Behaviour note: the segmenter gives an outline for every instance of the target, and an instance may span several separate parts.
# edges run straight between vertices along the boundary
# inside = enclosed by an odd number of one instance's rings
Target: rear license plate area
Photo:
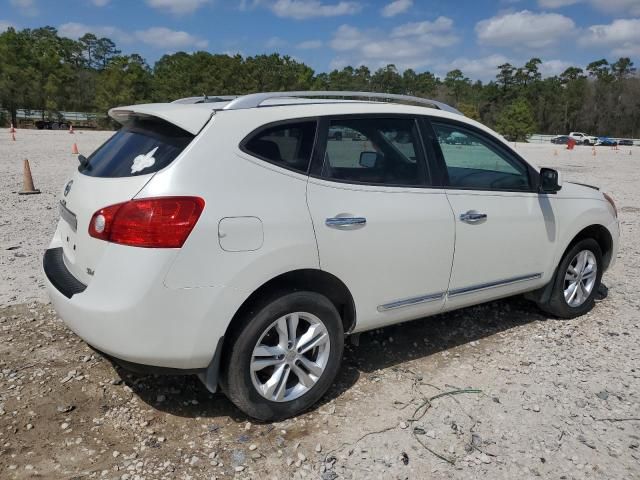
[[[60,202],[59,207],[60,217],[65,220],[65,221],[71,228],[74,233],[77,231],[77,218],[75,214],[68,209],[64,203]]]

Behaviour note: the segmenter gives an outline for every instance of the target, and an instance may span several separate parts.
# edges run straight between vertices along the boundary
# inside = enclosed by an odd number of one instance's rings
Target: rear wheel
[[[317,402],[331,385],[338,371],[343,351],[344,337],[341,319],[334,305],[325,297],[313,292],[295,292],[273,298],[250,310],[230,337],[222,371],[221,386],[230,400],[246,414],[263,421],[272,421],[293,416],[307,409]]]
[[[603,272],[602,253],[598,243],[592,239],[584,239],[573,245],[565,254],[557,270],[551,295],[547,302],[539,303],[540,308],[545,311],[561,318],[573,318],[585,314],[593,307],[595,296],[598,290]]]

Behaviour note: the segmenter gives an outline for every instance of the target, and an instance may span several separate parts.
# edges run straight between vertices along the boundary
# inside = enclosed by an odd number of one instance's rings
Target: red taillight
[[[197,197],[161,197],[155,198],[139,199],[106,207],[93,214],[89,227],[89,235],[109,242],[132,246],[151,248],[181,248],[197,221],[204,207],[204,199]]]

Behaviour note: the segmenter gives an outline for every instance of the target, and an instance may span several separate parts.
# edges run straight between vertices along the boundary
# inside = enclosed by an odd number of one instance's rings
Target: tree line
[[[590,63],[586,68],[570,67],[558,75],[542,78],[540,58],[533,58],[520,67],[506,63],[497,67],[495,80],[487,82],[472,81],[456,68],[440,78],[430,72],[402,71],[391,65],[372,71],[366,66],[348,67],[326,73],[317,73],[308,66],[288,56],[275,53],[252,56],[217,54],[201,51],[190,53],[181,52],[164,55],[151,67],[140,54],[123,55],[112,40],[87,33],[76,41],[59,35],[55,28],[47,27],[18,30],[10,27],[0,35],[0,106],[9,112],[8,118],[0,118],[3,123],[15,122],[17,109],[38,110],[53,118],[61,111],[105,112],[112,107],[127,104],[170,101],[177,98],[206,94],[240,94],[263,91],[308,90],[351,90],[406,94],[436,99],[453,105],[468,116],[479,120],[511,138],[522,139],[532,132],[556,134],[576,130],[598,135],[640,137],[640,79],[630,58],[621,58],[611,62],[603,58]]]

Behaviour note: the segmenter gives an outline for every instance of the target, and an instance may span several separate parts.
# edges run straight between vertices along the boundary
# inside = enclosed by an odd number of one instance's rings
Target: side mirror
[[[364,151],[360,153],[359,164],[361,167],[368,168],[373,168],[377,165],[378,155],[375,151]]]
[[[559,172],[556,170],[548,168],[541,168],[540,173],[540,178],[539,191],[542,193],[555,193],[561,189],[560,178]]]

